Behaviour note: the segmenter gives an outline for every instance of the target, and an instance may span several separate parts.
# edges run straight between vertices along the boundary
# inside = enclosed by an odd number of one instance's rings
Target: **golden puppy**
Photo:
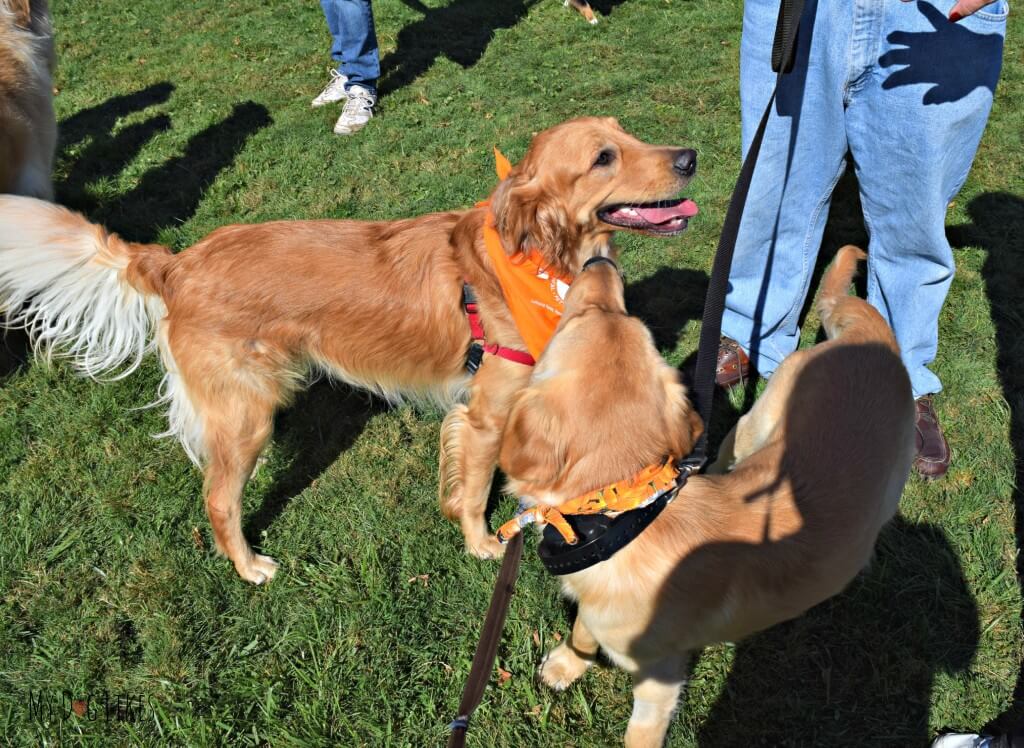
[[[87,375],[134,369],[147,351],[158,347],[166,374],[160,395],[169,408],[170,430],[205,472],[205,500],[217,544],[243,578],[258,584],[272,578],[277,563],[252,551],[241,531],[241,494],[271,431],[274,412],[296,392],[310,367],[393,400],[408,396],[433,396],[448,404],[468,393],[468,404],[453,408],[442,428],[441,500],[447,515],[460,519],[469,552],[485,558],[502,550],[487,530],[484,511],[511,398],[528,380],[532,367],[489,355],[471,380],[465,366],[472,333],[461,302],[464,281],[474,286],[487,339],[505,347],[524,348],[482,238],[484,223],[491,219],[509,256],[526,247],[536,249],[546,266],[561,275],[574,275],[589,256],[612,253],[611,236],[619,227],[665,236],[681,232],[697,209],[691,200],[671,200],[689,181],[697,165],[694,151],[647,144],[627,134],[614,119],[585,118],[564,123],[536,136],[523,160],[496,187],[487,206],[385,222],[341,220],[289,221],[223,227],[176,256],[163,246],[129,243],[63,208],[27,198],[0,198],[0,310],[10,310],[12,323],[26,326],[38,346],[67,355]]]
[[[894,514],[914,456],[914,408],[909,381],[890,328],[868,303],[845,294],[861,250],[842,248],[823,285],[819,311],[831,340],[789,356],[773,376],[764,394],[726,440],[716,468],[724,474],[694,476],[646,530],[610,559],[562,578],[564,593],[578,602],[578,615],[570,638],[548,654],[539,671],[552,688],[565,689],[590,666],[599,647],[634,677],[634,709],[625,736],[626,746],[661,746],[684,682],[689,652],[715,642],[733,640],[793,617],[842,590],[867,562],[880,529]],[[515,493],[552,506],[635,474],[667,456],[686,454],[699,430],[673,373],[663,362],[639,323],[625,316],[620,279],[611,267],[594,266],[583,273],[571,289],[560,327],[511,413],[499,460]]]
[[[46,0],[0,0],[0,193],[11,193],[49,199],[53,197],[51,175],[57,132],[52,100],[52,75],[55,64],[53,37]]]

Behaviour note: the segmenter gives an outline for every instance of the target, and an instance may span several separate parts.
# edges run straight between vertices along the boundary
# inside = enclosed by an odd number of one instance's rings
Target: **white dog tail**
[[[137,369],[144,355],[155,346],[155,325],[167,313],[161,294],[166,267],[175,259],[168,248],[127,242],[63,207],[28,197],[0,196],[0,314],[0,325],[27,329],[37,355],[66,357],[81,373],[94,378],[104,375],[119,379]]]
[[[885,344],[899,355],[899,348],[891,329],[879,312],[860,297],[848,295],[848,288],[856,274],[858,262],[867,258],[866,252],[855,246],[847,245],[839,250],[831,266],[822,281],[818,304],[818,308],[822,323],[829,338],[843,337],[851,342],[875,342]]]

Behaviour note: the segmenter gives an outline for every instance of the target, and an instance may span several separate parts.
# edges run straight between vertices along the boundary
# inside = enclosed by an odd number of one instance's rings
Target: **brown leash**
[[[466,733],[471,715],[479,705],[491,676],[506,615],[519,570],[523,547],[523,536],[519,533],[506,544],[506,550],[467,679],[458,708],[458,716],[448,725],[452,731],[447,748],[461,748],[465,745]]]

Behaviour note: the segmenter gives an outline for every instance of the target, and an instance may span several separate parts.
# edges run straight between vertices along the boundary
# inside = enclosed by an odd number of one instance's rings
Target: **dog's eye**
[[[609,165],[614,161],[615,153],[610,149],[605,149],[600,152],[596,158],[593,165],[595,167],[605,166]]]

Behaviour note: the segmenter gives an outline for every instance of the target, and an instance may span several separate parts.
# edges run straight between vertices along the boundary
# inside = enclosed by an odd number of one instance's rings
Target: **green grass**
[[[200,498],[201,478],[176,443],[149,437],[165,428],[160,412],[131,409],[152,399],[161,374],[153,360],[127,380],[103,386],[76,378],[68,367],[17,362],[24,341],[12,334],[0,361],[0,739],[15,745],[440,745],[459,697],[497,567],[463,556],[458,530],[440,518],[434,497],[440,415],[380,406],[363,394],[320,382],[281,418],[267,461],[246,491],[246,532],[283,566],[265,589],[245,585],[214,552]],[[612,114],[641,138],[696,147],[702,170],[691,191],[703,212],[680,240],[621,237],[631,308],[649,322],[668,360],[679,364],[695,350],[704,284],[738,162],[739,118],[737,87],[741,2],[619,1],[594,29],[553,0],[376,2],[377,26],[389,78],[377,118],[355,139],[330,135],[335,109],[309,110],[329,68],[327,32],[316,3],[54,1],[59,59],[56,104],[64,135],[57,173],[59,199],[137,240],[158,240],[180,250],[225,222],[314,217],[390,218],[472,204],[493,187],[492,144],[518,159],[533,133],[573,115]],[[1016,573],[1024,450],[1024,251],[1021,22],[1013,15],[1002,83],[977,163],[948,220],[960,265],[943,317],[938,372],[947,386],[939,407],[955,453],[954,468],[942,483],[909,483],[899,519],[882,536],[874,566],[841,596],[744,643],[712,647],[700,655],[670,745],[923,745],[941,727],[973,728],[1022,716],[1011,700],[1022,656],[1021,596]],[[527,554],[498,660],[512,678],[489,689],[470,733],[470,746],[606,746],[620,742],[632,703],[627,676],[608,665],[598,667],[562,695],[542,690],[531,675],[543,652],[569,631],[572,613],[532,553]],[[34,719],[29,695],[129,693],[145,699],[139,720]],[[851,185],[843,184],[822,254],[863,235]],[[720,401],[719,432],[742,403]],[[514,503],[504,497],[495,512],[506,517]]]

